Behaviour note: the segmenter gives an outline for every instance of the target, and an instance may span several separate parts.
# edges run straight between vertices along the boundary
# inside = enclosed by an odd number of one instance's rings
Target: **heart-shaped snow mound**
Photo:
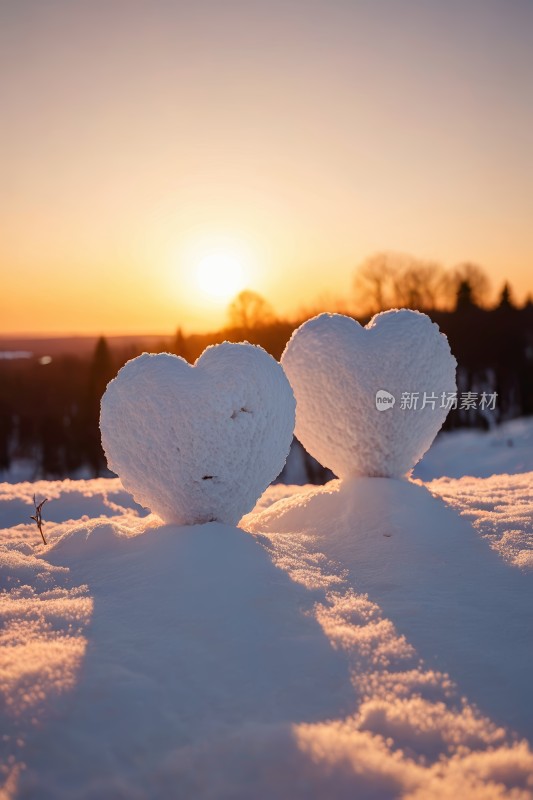
[[[402,309],[377,314],[365,328],[351,318],[337,314],[323,314],[308,321],[293,333],[281,361],[295,393],[297,404],[295,433],[309,453],[341,478],[359,475],[393,477],[403,476],[417,463],[430,446],[446,417],[448,409],[441,404],[455,389],[455,361],[446,338],[424,313]]]
[[[168,523],[192,524],[215,520],[234,525],[253,508],[258,498],[283,467],[289,450],[294,426],[295,400],[289,383],[280,365],[261,348],[248,344],[224,343],[207,349],[193,367],[180,357],[168,354],[145,354],[128,362],[109,384],[102,399],[100,422],[102,441],[110,469],[118,474],[124,486],[141,505],[149,508]]]

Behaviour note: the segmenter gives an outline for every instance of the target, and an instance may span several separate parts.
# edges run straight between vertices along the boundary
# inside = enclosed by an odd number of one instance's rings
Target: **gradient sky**
[[[529,0],[194,0],[3,0],[0,4],[0,272],[0,332],[167,332],[181,324],[188,331],[217,327],[224,319],[224,305],[205,297],[193,281],[198,260],[210,249],[244,253],[249,286],[265,295],[282,314],[310,304],[325,291],[347,298],[355,265],[376,250],[398,250],[452,265],[467,259],[485,266],[496,290],[509,277],[520,300],[533,288],[533,2]]]

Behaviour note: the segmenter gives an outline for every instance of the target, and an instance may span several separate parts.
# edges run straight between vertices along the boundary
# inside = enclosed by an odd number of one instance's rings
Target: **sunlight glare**
[[[227,301],[235,296],[245,287],[246,277],[242,262],[238,257],[230,253],[215,252],[206,256],[198,263],[195,276],[197,285],[201,292],[216,300]]]

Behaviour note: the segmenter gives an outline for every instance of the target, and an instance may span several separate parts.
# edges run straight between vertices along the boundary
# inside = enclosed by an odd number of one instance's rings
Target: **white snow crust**
[[[252,509],[257,499],[282,470],[290,447],[294,424],[295,402],[291,388],[280,365],[259,346],[224,343],[206,349],[192,368],[183,358],[167,354],[145,354],[128,362],[109,385],[102,399],[100,424],[103,444],[110,469],[118,474],[124,486],[140,505],[147,507],[165,521],[184,525],[213,521],[236,524],[243,515]]]
[[[293,387],[297,402],[295,434],[310,454],[340,477],[367,476],[399,477],[407,474],[428,449],[446,417],[447,409],[441,407],[442,393],[454,393],[456,362],[450,351],[447,339],[424,313],[402,309],[376,314],[365,329],[352,318],[337,314],[322,314],[308,321],[293,333],[280,361]],[[376,409],[376,395],[382,389],[395,397],[395,404],[383,411]],[[417,409],[401,408],[402,393],[419,394]],[[422,408],[424,392],[436,398],[435,407],[429,404]]]
[[[333,798],[432,800],[530,800],[533,796],[532,585],[533,563],[518,555],[532,546],[533,474],[419,482],[362,477],[321,487],[272,485],[238,528],[214,522],[190,527],[163,524],[155,514],[146,515],[114,480],[0,485],[0,695],[0,789],[2,800],[96,800],[106,796],[126,800],[236,800],[321,800]],[[45,530],[51,544],[45,549],[31,520],[33,493],[50,499],[45,508]]]

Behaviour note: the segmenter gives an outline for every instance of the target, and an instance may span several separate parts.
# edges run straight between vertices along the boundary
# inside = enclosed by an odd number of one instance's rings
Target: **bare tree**
[[[228,322],[230,327],[247,330],[268,325],[275,321],[275,314],[270,304],[259,294],[250,290],[244,290],[237,295],[228,307]]]
[[[358,312],[363,315],[368,315],[396,307],[404,307],[423,310],[431,310],[449,305],[454,296],[450,289],[450,281],[444,268],[436,262],[424,261],[409,255],[396,253],[379,253],[370,257],[358,268],[354,280],[354,293]]]
[[[362,315],[370,315],[394,306],[396,302],[396,286],[399,267],[398,262],[399,254],[383,253],[377,253],[366,259],[357,269],[353,285],[356,304],[356,311]]]
[[[408,308],[429,311],[447,306],[451,300],[450,295],[449,279],[445,269],[439,263],[419,260],[412,257],[399,271],[397,278],[396,293],[397,305]]]

